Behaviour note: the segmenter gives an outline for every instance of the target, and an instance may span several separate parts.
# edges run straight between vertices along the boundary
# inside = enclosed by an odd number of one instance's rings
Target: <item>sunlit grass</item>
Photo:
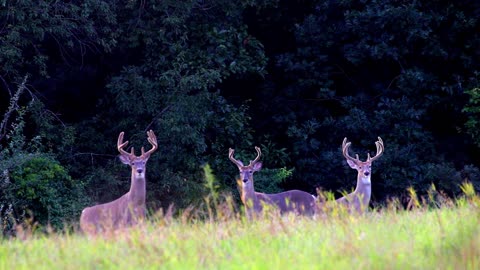
[[[480,269],[480,223],[479,198],[471,194],[452,206],[435,209],[417,207],[410,211],[398,211],[386,207],[362,216],[351,216],[342,214],[324,218],[306,218],[291,216],[280,216],[273,214],[250,222],[240,215],[233,215],[228,219],[189,220],[161,215],[145,224],[127,230],[115,232],[99,237],[87,237],[79,233],[39,235],[25,234],[21,237],[0,240],[0,269]]]

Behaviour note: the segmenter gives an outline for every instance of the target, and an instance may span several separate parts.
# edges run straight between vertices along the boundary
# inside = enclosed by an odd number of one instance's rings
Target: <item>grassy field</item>
[[[279,216],[272,214],[254,221],[248,221],[240,217],[218,219],[214,221],[184,221],[180,218],[160,218],[140,226],[100,237],[90,238],[79,233],[63,234],[30,234],[27,230],[16,238],[0,240],[0,269],[282,269],[480,269],[480,206],[477,197],[438,209],[418,208],[411,211],[381,209],[359,217],[333,214],[323,218],[302,218],[291,216]]]

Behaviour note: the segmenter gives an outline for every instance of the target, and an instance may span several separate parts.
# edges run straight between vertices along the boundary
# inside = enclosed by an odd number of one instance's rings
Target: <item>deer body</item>
[[[316,198],[312,195],[306,192],[298,190],[291,190],[275,194],[268,194],[260,193],[259,197],[262,202],[268,202],[275,205],[279,207],[281,213],[294,212],[298,214],[313,215],[314,213],[313,208],[314,210],[315,202]]]
[[[384,149],[384,145],[382,139],[378,136],[378,141],[375,143],[377,148],[377,152],[374,157],[370,157],[370,154],[365,162],[360,161],[358,155],[356,155],[356,158],[352,158],[348,153],[348,149],[351,143],[347,142],[347,138],[345,138],[342,144],[342,152],[347,162],[351,168],[358,171],[356,189],[351,193],[343,197],[336,200],[339,203],[347,207],[348,211],[359,213],[364,213],[367,209],[370,201],[371,195],[371,166],[372,162],[380,157],[383,153]]]
[[[115,200],[107,203],[85,208],[82,212],[80,219],[80,226],[83,231],[89,234],[94,234],[103,231],[116,229],[130,226],[136,224],[145,218],[146,212],[146,180],[145,176],[147,160],[150,156],[157,148],[157,142],[153,131],[147,132],[148,137],[148,141],[152,144],[153,148],[145,153],[142,146],[142,155],[138,157],[134,154],[133,147],[130,154],[122,149],[129,143],[123,141],[124,132],[120,133],[117,144],[118,149],[121,155],[119,157],[122,162],[129,165],[132,169],[130,190],[126,194]]]
[[[128,193],[111,202],[90,207],[85,208],[82,212],[80,220],[80,224],[82,231],[90,234],[99,232],[103,230],[111,229],[115,230],[116,229],[133,225],[145,217],[145,206],[141,204],[134,205],[134,203],[130,203],[130,194]]]
[[[255,148],[258,154],[255,160],[250,162],[249,166],[244,166],[242,162],[233,158],[234,149],[229,149],[229,157],[233,163],[235,163],[239,169],[240,173],[240,178],[237,182],[240,188],[241,196],[242,201],[246,208],[247,217],[251,218],[254,215],[262,212],[265,206],[269,205],[278,208],[281,214],[291,212],[304,215],[313,215],[315,212],[315,202],[316,198],[312,195],[306,192],[298,190],[291,190],[274,194],[270,194],[255,192],[254,188],[253,173],[261,169],[262,163],[258,161],[261,154],[260,148],[256,147]]]

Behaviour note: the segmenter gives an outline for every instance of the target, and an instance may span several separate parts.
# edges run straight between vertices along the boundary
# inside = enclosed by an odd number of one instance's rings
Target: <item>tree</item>
[[[382,136],[386,145],[385,154],[374,167],[374,196],[381,200],[387,196],[400,195],[410,185],[422,191],[427,190],[432,181],[439,188],[455,193],[460,191],[458,186],[465,177],[475,182],[477,167],[469,165],[471,159],[466,155],[459,157],[456,153],[468,153],[464,137],[458,134],[457,128],[463,124],[461,110],[465,101],[462,95],[465,87],[477,81],[478,64],[472,61],[478,54],[479,34],[474,30],[480,26],[475,14],[479,7],[472,0],[454,4],[436,0],[428,4],[414,2],[388,1],[361,2],[355,1],[316,1],[314,10],[295,28],[295,48],[276,56],[275,82],[268,82],[263,89],[267,92],[256,96],[274,100],[269,105],[267,117],[274,120],[269,122],[272,137],[284,140],[286,148],[291,150],[291,159],[294,163],[295,171],[293,180],[308,183],[312,190],[316,186],[335,190],[344,189],[354,185],[350,170],[346,169],[339,147],[343,138],[347,137],[354,143],[354,150],[362,153],[373,148],[373,143],[377,136]],[[257,103],[265,103],[264,98]],[[443,125],[436,125],[439,120]]]
[[[27,137],[25,130],[27,119],[37,106],[32,105],[39,101],[29,100],[27,105],[21,105],[21,95],[26,92],[26,76],[10,101],[10,105],[1,122],[4,136],[0,136],[0,165],[1,177],[0,216],[2,235],[11,234],[14,230],[16,224],[21,224],[28,218],[44,226],[51,225],[56,229],[61,229],[78,216],[81,209],[87,202],[82,183],[74,180],[69,176],[67,170],[50,154],[41,150],[46,149],[42,143],[49,142],[38,135],[31,138]],[[47,120],[44,125],[51,125]]]
[[[3,83],[2,87],[8,89],[11,81],[26,73],[30,73],[33,78],[37,79],[37,76],[47,77],[57,72],[51,67],[55,63],[64,62],[68,68],[84,62],[87,51],[111,50],[115,44],[116,32],[109,28],[117,22],[108,1],[83,1],[82,4],[58,1],[54,2],[42,1],[5,1],[0,11],[0,17],[3,23],[2,32],[0,36],[0,61]]]
[[[201,164],[210,163],[217,175],[221,176],[222,188],[235,188],[234,176],[229,167],[224,167],[226,150],[234,144],[250,146],[253,131],[249,126],[245,106],[234,107],[223,98],[217,88],[222,81],[231,77],[252,74],[259,76],[265,75],[266,58],[261,43],[249,34],[248,29],[242,21],[242,10],[257,3],[249,1],[233,2],[229,1],[213,2],[183,1],[179,2],[163,1],[154,1],[141,6],[126,5],[116,10],[121,34],[118,45],[123,54],[134,61],[124,63],[121,71],[113,75],[107,86],[107,93],[99,103],[102,108],[96,117],[79,124],[78,130],[84,130],[78,147],[82,152],[111,153],[114,149],[107,138],[115,138],[121,130],[132,134],[133,144],[142,145],[145,131],[153,128],[159,140],[160,148],[149,164],[148,186],[150,206],[167,206],[172,203],[180,208],[201,200],[205,193]],[[85,164],[86,171],[94,171],[111,166],[111,162],[100,162],[97,167],[89,167]],[[99,183],[89,182],[88,189],[94,192]],[[118,181],[119,177],[114,174],[111,178],[106,176],[105,181]],[[99,194],[95,197],[101,201],[106,200],[108,194]],[[92,180],[98,178],[86,176]]]

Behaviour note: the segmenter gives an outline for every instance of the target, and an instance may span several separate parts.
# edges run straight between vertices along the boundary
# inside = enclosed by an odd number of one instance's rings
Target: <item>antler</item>
[[[384,149],[384,145],[382,140],[379,136],[378,139],[379,140],[375,142],[377,150],[377,152],[375,156],[374,157],[370,157],[370,153],[368,153],[368,155],[367,162],[371,162],[379,158],[383,153]]]
[[[147,137],[148,142],[152,145],[152,147],[149,151],[145,153],[144,151],[144,147],[141,148],[141,157],[144,158],[148,158],[153,152],[157,150],[158,146],[157,139],[153,131],[151,130],[147,132],[148,139]]]
[[[259,161],[261,155],[261,151],[259,147],[255,146],[255,150],[257,151],[257,156],[252,162],[251,160],[249,165],[250,166],[254,164]]]
[[[358,154],[356,154],[356,158],[351,157],[348,152],[348,150],[349,146],[350,148],[351,142],[347,142],[347,138],[345,137],[342,144],[342,152],[345,158],[352,161],[356,163],[360,162]]]
[[[229,159],[235,164],[239,167],[243,166],[243,163],[242,162],[237,160],[233,157],[234,153],[234,149],[230,148],[229,149]]]
[[[123,148],[129,143],[128,141],[124,142],[123,143],[124,134],[123,130],[119,135],[117,142],[117,148],[119,152],[123,155],[125,155],[129,156],[134,155],[134,150],[132,146],[131,153],[126,152]]]
[[[244,163],[240,161],[235,159],[233,156],[234,154],[234,150],[230,148],[229,149],[229,159],[239,167],[245,166],[242,164]],[[255,147],[255,149],[257,152],[257,156],[252,162],[251,160],[249,166],[251,166],[257,162],[259,161],[261,155],[261,151],[259,147]]]

